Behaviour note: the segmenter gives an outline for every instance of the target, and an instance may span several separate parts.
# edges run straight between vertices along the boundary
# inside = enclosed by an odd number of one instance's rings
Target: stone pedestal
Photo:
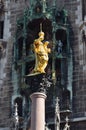
[[[45,130],[45,103],[46,95],[44,93],[38,92],[34,92],[36,93],[33,93],[30,97],[32,101],[31,112],[31,130]]]

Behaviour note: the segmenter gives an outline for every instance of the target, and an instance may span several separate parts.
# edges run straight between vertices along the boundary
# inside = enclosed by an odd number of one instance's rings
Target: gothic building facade
[[[86,1],[84,0],[24,0],[1,0],[0,3],[0,129],[6,129],[6,130],[10,129],[15,128],[15,108],[17,102],[18,108],[17,106],[18,111],[19,121],[19,129],[30,129],[30,114],[31,110],[30,91],[30,86],[27,85],[27,81],[25,79],[25,75],[31,73],[34,67],[34,61],[33,42],[38,36],[40,29],[40,24],[42,24],[42,29],[45,34],[45,40],[49,42],[49,46],[51,49],[51,53],[49,56],[49,62],[47,67],[46,72],[52,81],[52,85],[48,88],[47,92],[46,107],[45,114],[46,112],[46,123],[48,128],[52,130],[56,128],[56,109],[58,109],[56,105],[56,100],[58,96],[59,100],[59,105],[61,120],[61,129],[63,129],[66,121],[65,120],[68,115],[69,119],[70,130],[86,130],[86,87],[85,89],[86,83]]]

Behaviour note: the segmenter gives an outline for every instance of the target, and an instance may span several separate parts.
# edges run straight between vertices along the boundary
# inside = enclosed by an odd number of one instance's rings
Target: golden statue
[[[45,43],[41,42],[44,40],[44,34],[45,36],[44,32],[41,31],[43,30],[41,30],[38,35],[39,35],[38,39],[35,39],[33,44],[34,44],[35,59],[35,66],[33,72],[36,73],[45,73],[45,69],[48,63],[48,58],[49,60],[48,53],[52,52],[51,51],[50,48],[47,47],[49,43],[48,41],[44,42]]]

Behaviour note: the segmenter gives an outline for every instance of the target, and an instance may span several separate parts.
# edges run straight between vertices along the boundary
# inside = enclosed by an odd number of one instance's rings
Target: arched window
[[[3,33],[4,25],[4,21],[0,21],[0,39],[3,39]]]
[[[84,21],[86,18],[85,19],[86,15],[86,0],[82,0],[82,20]]]
[[[86,63],[86,29],[85,27],[82,31],[82,37],[83,49],[83,62],[85,66]]]
[[[14,101],[14,105],[15,104],[17,103],[18,107],[18,116],[22,117],[22,112],[23,114],[22,109],[23,111],[22,106],[23,108],[22,103],[23,101],[21,97],[17,97]]]

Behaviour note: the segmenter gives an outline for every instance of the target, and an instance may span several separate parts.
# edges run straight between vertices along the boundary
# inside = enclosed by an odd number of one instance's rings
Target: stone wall
[[[12,112],[11,109],[12,105],[11,107],[11,100],[13,91],[13,87],[12,82],[13,84],[12,77],[12,64],[13,60],[12,62],[13,56],[13,45],[14,39],[16,28],[16,22],[17,18],[21,17],[23,13],[25,7],[29,6],[28,5],[25,1],[25,0],[6,0],[4,1],[5,13],[3,13],[4,17],[5,17],[4,22],[4,37],[0,42],[1,42],[3,46],[4,44],[4,40],[6,44],[6,45],[4,49],[5,52],[3,57],[3,54],[0,58],[0,128],[5,128],[9,127],[10,123],[11,113]]]
[[[79,117],[79,120],[76,124],[76,121],[73,125],[73,128],[71,129],[75,130],[79,129],[81,130],[85,130],[86,128],[86,119],[84,120],[84,124],[82,118],[84,117],[85,119],[86,115],[86,66],[84,62],[86,59],[83,58],[83,55],[85,55],[83,51],[84,46],[83,46],[81,33],[80,26],[82,26],[83,21],[82,20],[82,5],[81,0],[65,0],[64,3],[65,1],[65,6],[68,11],[69,16],[70,32],[70,43],[72,48],[73,64],[73,80],[72,78],[73,84],[72,83],[73,87],[72,88],[73,92],[72,90],[73,95],[72,100],[72,114],[73,118],[78,120]]]
[[[86,106],[85,95],[86,91],[85,86],[86,78],[85,80],[86,74],[85,70],[84,72],[83,70],[83,67],[84,65],[82,61],[83,61],[83,56],[82,54],[83,50],[82,48],[82,52],[80,48],[81,48],[82,41],[81,43],[82,39],[80,39],[80,31],[79,29],[80,23],[82,19],[80,19],[82,14],[82,11],[80,7],[81,7],[81,3],[77,0],[77,4],[76,4],[77,6],[75,7],[77,7],[75,12],[76,16],[75,22],[76,28],[74,26],[74,40],[75,42],[73,44],[73,53],[74,57],[73,55],[74,59],[73,57],[74,63],[73,78],[73,113],[74,117],[81,117],[85,116]],[[80,17],[77,16],[79,15]]]
[[[83,52],[82,41],[81,33],[79,27],[82,22],[82,10],[81,1],[77,0],[75,0],[71,2],[75,2],[71,4],[72,10],[73,14],[72,12],[71,23],[71,27],[72,27],[71,29],[73,33],[72,37],[71,35],[72,42],[71,42],[73,53],[73,96],[72,105],[73,103],[72,110],[73,118],[76,118],[78,120],[79,117],[80,119],[79,122],[74,124],[73,126],[73,130],[78,130],[76,129],[85,130],[86,128],[86,124],[85,126],[86,120],[85,118],[84,123],[80,120],[82,120],[81,118],[86,117],[86,95],[85,97],[86,91],[86,87],[85,89],[86,85],[85,86],[86,82],[86,70],[82,69],[84,68],[83,55],[85,54],[81,52]]]

